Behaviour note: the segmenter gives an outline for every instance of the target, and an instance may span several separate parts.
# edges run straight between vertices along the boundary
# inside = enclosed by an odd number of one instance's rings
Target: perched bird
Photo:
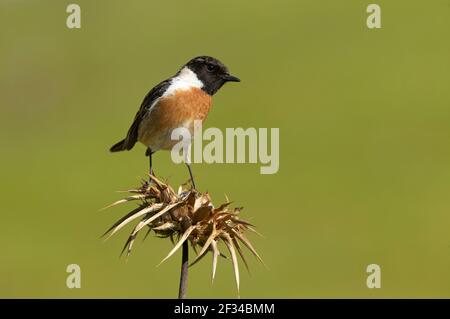
[[[149,156],[150,164],[150,174],[152,174],[152,154],[159,150],[170,150],[178,141],[170,139],[172,131],[177,128],[187,128],[193,134],[195,120],[204,121],[211,107],[213,95],[227,82],[241,82],[238,78],[230,74],[227,67],[217,59],[207,56],[200,56],[192,59],[187,63],[172,77],[163,81],[148,92],[143,101],[125,138],[111,147],[109,151],[114,152],[132,149],[138,140],[147,147],[146,156]],[[186,162],[194,189],[195,184],[189,163]]]

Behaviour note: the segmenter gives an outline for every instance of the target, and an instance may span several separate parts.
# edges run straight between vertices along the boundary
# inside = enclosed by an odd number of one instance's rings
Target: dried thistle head
[[[212,252],[212,282],[214,279],[219,255],[225,257],[219,250],[218,243],[223,242],[229,251],[234,271],[237,288],[239,292],[239,270],[237,258],[237,252],[247,268],[248,266],[242,251],[242,245],[248,248],[257,259],[263,263],[261,258],[245,235],[246,230],[256,232],[253,225],[239,218],[239,214],[242,208],[230,208],[231,202],[228,201],[218,207],[214,207],[208,193],[203,194],[193,189],[182,187],[176,193],[171,186],[159,180],[154,176],[150,175],[151,183],[144,182],[140,188],[127,191],[131,195],[108,206],[107,208],[131,201],[141,201],[139,206],[120,219],[105,232],[104,236],[108,239],[128,224],[136,220],[138,221],[127,240],[122,252],[126,251],[127,256],[130,255],[135,239],[143,229],[147,229],[146,237],[152,230],[158,237],[171,239],[174,244],[173,248],[160,264],[170,258],[187,239],[197,253],[196,258],[191,262],[190,266],[194,265],[208,253]]]

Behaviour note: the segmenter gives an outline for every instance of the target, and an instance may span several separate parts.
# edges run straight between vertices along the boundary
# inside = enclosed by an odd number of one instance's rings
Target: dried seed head
[[[110,207],[132,201],[141,201],[139,206],[120,219],[103,234],[108,238],[133,221],[138,220],[125,245],[123,251],[127,250],[127,256],[130,255],[135,239],[142,229],[148,229],[147,235],[152,229],[158,237],[169,238],[173,241],[173,237],[180,238],[169,253],[161,262],[165,261],[177,251],[186,239],[190,242],[195,251],[198,251],[196,258],[192,261],[191,266],[196,263],[210,250],[213,258],[212,280],[214,280],[218,256],[222,255],[218,248],[218,242],[222,241],[229,251],[235,275],[236,284],[239,291],[239,270],[236,251],[247,267],[247,263],[243,254],[241,244],[247,247],[254,256],[262,262],[261,258],[245,235],[246,230],[254,231],[253,225],[239,218],[238,215],[243,208],[230,208],[231,202],[228,201],[216,208],[212,204],[210,194],[203,193],[181,186],[176,193],[171,186],[150,175],[152,183],[144,182],[140,188],[127,191],[133,194],[108,206]]]

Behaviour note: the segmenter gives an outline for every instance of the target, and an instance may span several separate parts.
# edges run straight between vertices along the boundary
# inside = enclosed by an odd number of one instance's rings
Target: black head
[[[206,92],[211,95],[215,94],[226,82],[241,82],[237,77],[230,75],[227,67],[222,63],[218,60],[212,57],[206,56],[199,56],[189,61],[185,66],[187,67],[195,73],[197,77],[204,85],[202,89]]]

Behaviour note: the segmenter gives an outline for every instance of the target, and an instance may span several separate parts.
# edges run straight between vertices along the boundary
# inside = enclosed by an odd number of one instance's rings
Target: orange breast
[[[171,149],[177,141],[171,141],[171,133],[173,129],[181,127],[187,128],[193,133],[194,120],[199,120],[203,121],[206,118],[211,106],[212,100],[211,96],[206,93],[202,90],[198,88],[193,88],[188,90],[181,90],[177,91],[172,95],[160,98],[158,102],[140,124],[138,133],[139,141],[155,151],[159,149]]]

